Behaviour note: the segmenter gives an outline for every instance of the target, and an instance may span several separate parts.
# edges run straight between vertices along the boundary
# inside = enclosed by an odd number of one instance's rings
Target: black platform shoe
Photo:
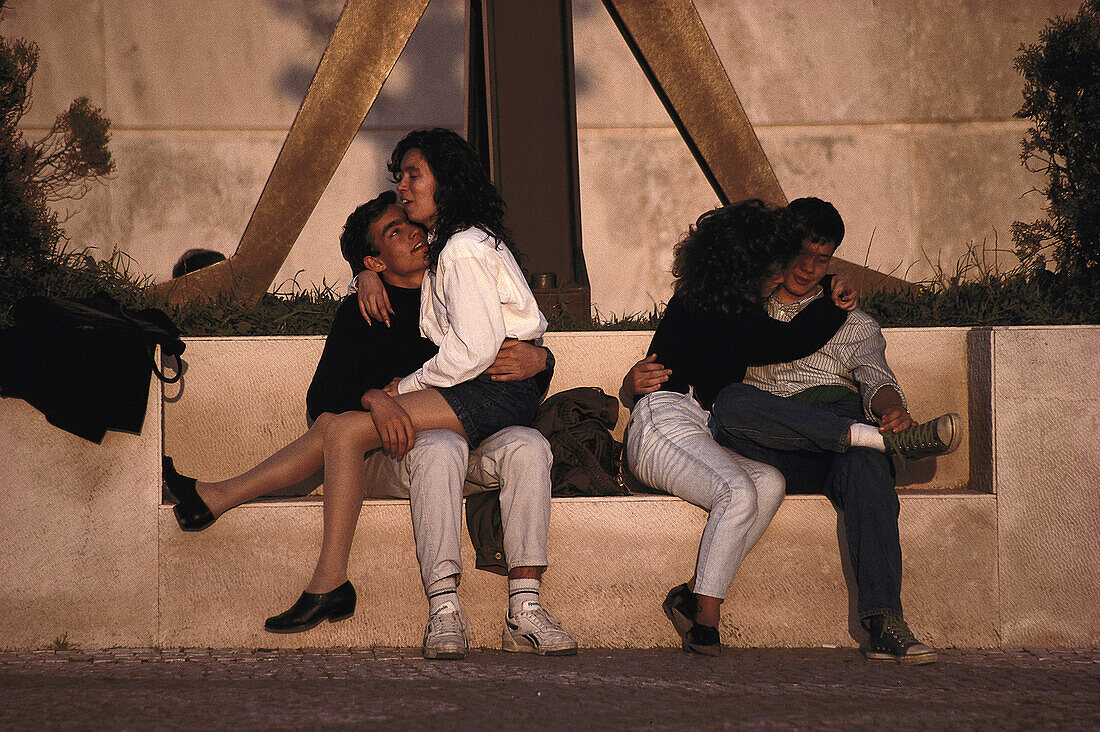
[[[183,531],[200,531],[208,527],[215,521],[215,517],[197,492],[195,479],[179,474],[174,467],[172,459],[165,455],[162,459],[163,480],[164,485],[171,497],[175,499],[177,503],[173,510],[178,524]]]
[[[351,583],[347,581],[332,591],[320,594],[304,592],[293,606],[285,612],[269,618],[265,622],[265,630],[274,633],[292,633],[305,631],[313,628],[325,620],[335,622],[349,618],[354,612],[356,604],[356,593]]]
[[[670,589],[662,605],[664,612],[674,627],[677,633],[682,636],[689,631],[694,624],[698,609],[698,602],[694,593],[688,588],[687,584],[682,584]]]
[[[682,635],[682,648],[686,652],[712,656],[718,656],[721,650],[720,635],[716,627],[695,623],[687,632]]]

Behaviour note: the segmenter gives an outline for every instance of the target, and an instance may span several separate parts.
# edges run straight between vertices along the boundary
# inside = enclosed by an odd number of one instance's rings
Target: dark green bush
[[[1046,182],[1040,192],[1047,198],[1046,218],[1029,223],[1017,222],[1012,227],[1018,255],[1030,273],[1046,267],[1048,252],[1055,269],[1074,280],[1100,267],[1100,0],[1086,0],[1075,17],[1054,17],[1033,45],[1023,45],[1014,66],[1024,77],[1024,104],[1015,117],[1032,120],[1033,126],[1023,139],[1022,161],[1030,170],[1046,173]]]
[[[38,64],[38,47],[24,39],[8,40],[0,36],[0,289],[0,323],[6,321],[11,304],[27,294],[45,294],[71,298],[98,289],[127,293],[132,300],[143,284],[127,277],[111,262],[99,263],[85,254],[65,251],[67,241],[49,204],[60,200],[81,198],[93,183],[104,178],[115,169],[108,147],[110,121],[85,98],[76,99],[67,111],[58,116],[48,134],[36,142],[27,142],[18,125],[29,109],[32,80]],[[0,23],[3,19],[4,0],[0,0]]]

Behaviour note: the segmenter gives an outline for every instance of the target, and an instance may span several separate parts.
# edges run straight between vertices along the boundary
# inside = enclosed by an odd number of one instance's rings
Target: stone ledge
[[[200,535],[180,532],[168,506],[160,508],[160,613],[158,641],[163,646],[297,647],[302,646],[418,646],[427,614],[412,540],[407,500],[371,500],[363,507],[349,573],[360,597],[354,618],[288,637],[263,632],[263,619],[289,607],[308,580],[319,546],[322,504],[314,498],[247,504],[229,513]],[[553,499],[550,544],[551,567],[543,582],[548,606],[585,647],[646,647],[674,645],[677,641],[659,607],[669,587],[690,577],[706,513],[670,495],[621,497]],[[854,645],[855,627],[840,547],[838,515],[826,499],[815,496],[789,496],[763,538],[744,563],[724,607],[723,636],[728,644],[740,646]],[[989,647],[997,644],[996,618],[987,611],[996,603],[996,497],[987,494],[930,492],[902,496],[901,529],[906,561],[904,601],[921,634],[941,646]],[[476,570],[469,540],[463,541],[464,576],[460,592],[476,646],[498,647],[506,593],[504,578]]]

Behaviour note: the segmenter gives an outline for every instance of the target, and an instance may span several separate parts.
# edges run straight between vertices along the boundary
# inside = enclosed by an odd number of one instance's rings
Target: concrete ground
[[[585,649],[576,657],[544,658],[477,649],[464,662],[424,661],[415,648],[273,650],[209,649],[147,649],[0,651],[0,729],[293,728],[551,728],[620,729],[745,728],[798,729],[815,728],[1100,729],[1100,650],[944,650],[935,665],[912,667],[866,663],[854,649],[726,649],[718,659],[689,656],[673,649],[623,650]]]

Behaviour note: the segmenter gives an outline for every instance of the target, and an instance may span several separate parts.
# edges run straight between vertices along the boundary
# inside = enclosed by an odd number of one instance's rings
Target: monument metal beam
[[[696,9],[692,0],[602,0],[605,6],[722,204],[757,197],[773,205],[785,205],[787,200]],[[915,286],[905,281],[835,257],[829,269],[849,277],[860,290],[912,290]]]
[[[251,302],[258,300],[270,286],[344,156],[428,4],[428,0],[347,0],[324,54],[235,253],[227,260],[159,285],[173,303],[226,294]]]
[[[715,49],[691,0],[603,0],[605,6],[722,204],[749,198],[759,198],[773,205],[784,205],[786,199]]]

